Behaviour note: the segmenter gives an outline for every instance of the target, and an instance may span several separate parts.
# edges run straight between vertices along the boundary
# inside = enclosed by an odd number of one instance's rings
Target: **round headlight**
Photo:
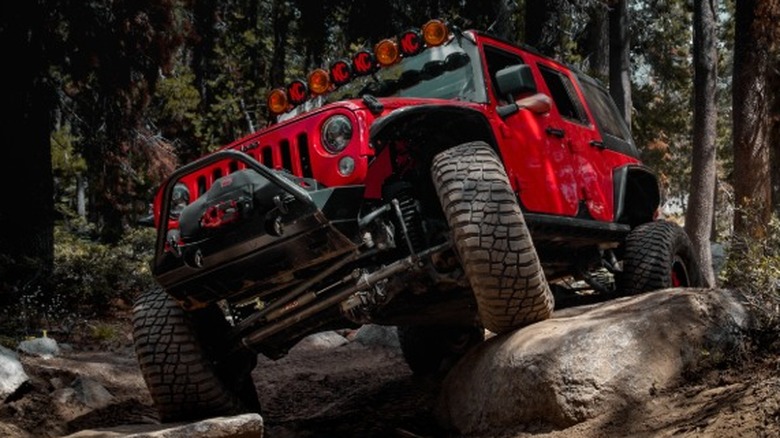
[[[330,153],[337,154],[344,150],[352,137],[353,131],[352,125],[349,119],[343,115],[336,115],[327,119],[322,126],[322,144]]]
[[[190,193],[186,185],[182,183],[177,183],[174,187],[172,193],[170,205],[170,217],[173,219],[177,219],[180,215],[184,208],[189,204],[190,200]]]

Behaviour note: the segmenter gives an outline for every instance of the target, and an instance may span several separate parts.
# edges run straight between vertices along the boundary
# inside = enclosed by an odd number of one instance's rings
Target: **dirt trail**
[[[263,407],[267,438],[392,437],[460,437],[438,428],[432,412],[441,378],[416,378],[407,368],[397,348],[353,342],[336,348],[294,348],[288,356],[277,361],[261,358],[254,376]],[[498,438],[543,437],[556,438],[651,437],[780,437],[780,375],[777,355],[696,376],[685,386],[672,391],[660,392],[649,403],[586,422],[562,431],[550,431],[539,425],[521,425],[517,429],[498,432],[489,436]],[[34,437],[57,437],[88,428],[112,427],[124,424],[156,422],[156,414],[137,366],[131,345],[126,342],[110,351],[83,351],[84,345],[53,359],[21,357],[31,381],[25,394],[17,400],[0,405],[0,436],[23,437],[20,428]],[[78,376],[91,378],[101,383],[115,398],[107,407],[91,410],[75,403],[53,403],[58,387],[65,387]]]

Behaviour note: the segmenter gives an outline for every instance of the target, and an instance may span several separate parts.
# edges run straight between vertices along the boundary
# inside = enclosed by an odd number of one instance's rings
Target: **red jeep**
[[[550,317],[557,300],[583,289],[616,295],[628,295],[671,286],[698,286],[702,279],[688,239],[680,226],[657,218],[660,198],[657,177],[642,163],[629,131],[604,87],[586,75],[538,53],[478,31],[453,30],[436,20],[377,44],[373,51],[363,50],[269,94],[268,106],[275,123],[175,171],[159,190],[153,205],[158,234],[152,272],[161,288],[141,295],[134,309],[134,339],[141,370],[163,420],[175,420],[260,409],[251,373],[259,353],[277,359],[305,336],[322,330],[372,324],[397,326],[404,356],[414,373],[431,373],[482,339],[486,330],[500,334]]]

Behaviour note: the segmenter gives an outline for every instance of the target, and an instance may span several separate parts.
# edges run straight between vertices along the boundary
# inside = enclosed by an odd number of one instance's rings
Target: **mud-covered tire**
[[[445,150],[434,157],[431,167],[431,175],[458,254],[475,296],[481,322],[485,328],[495,333],[501,333],[549,318],[553,312],[554,302],[516,196],[511,186],[501,161],[494,151],[485,142],[470,142]]]
[[[676,223],[664,220],[658,220],[640,225],[631,231],[626,239],[623,257],[622,272],[617,274],[617,291],[623,295],[633,295],[651,291],[673,287],[700,287],[704,285],[699,263],[691,243],[684,229]]]
[[[447,370],[472,347],[482,342],[485,338],[483,329],[475,326],[427,325],[415,325],[411,326],[398,326],[397,331],[400,345],[405,361],[415,375],[428,375]]]
[[[260,406],[255,387],[250,374],[256,363],[256,355],[247,354],[228,357],[223,351],[226,342],[219,337],[226,332],[227,321],[218,315],[219,309],[212,307],[194,312],[186,312],[164,290],[154,289],[142,294],[137,300],[133,309],[133,329],[134,345],[140,369],[162,421],[167,422],[192,420],[215,416],[259,411]]]

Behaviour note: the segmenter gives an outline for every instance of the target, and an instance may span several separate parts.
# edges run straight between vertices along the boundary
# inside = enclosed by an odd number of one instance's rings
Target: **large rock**
[[[504,335],[493,337],[467,354],[452,370],[445,379],[436,412],[441,423],[464,434],[480,433],[533,423],[561,429],[650,397],[658,390],[671,387],[687,372],[724,360],[742,346],[742,337],[750,322],[749,315],[737,293],[723,290],[671,289],[579,308],[570,308],[554,313],[553,318]]]
[[[0,346],[0,402],[4,401],[7,397],[14,393],[17,389],[29,379],[23,368],[15,352],[4,347]]]
[[[38,356],[45,359],[49,359],[60,355],[60,347],[54,339],[47,337],[41,337],[23,341],[19,344],[18,349],[27,354],[33,356]]]
[[[185,424],[181,423],[154,425],[129,425],[97,430],[85,430],[61,438],[226,438],[230,437],[241,438],[262,438],[264,429],[263,418],[258,414],[244,414],[231,417],[218,417]]]

